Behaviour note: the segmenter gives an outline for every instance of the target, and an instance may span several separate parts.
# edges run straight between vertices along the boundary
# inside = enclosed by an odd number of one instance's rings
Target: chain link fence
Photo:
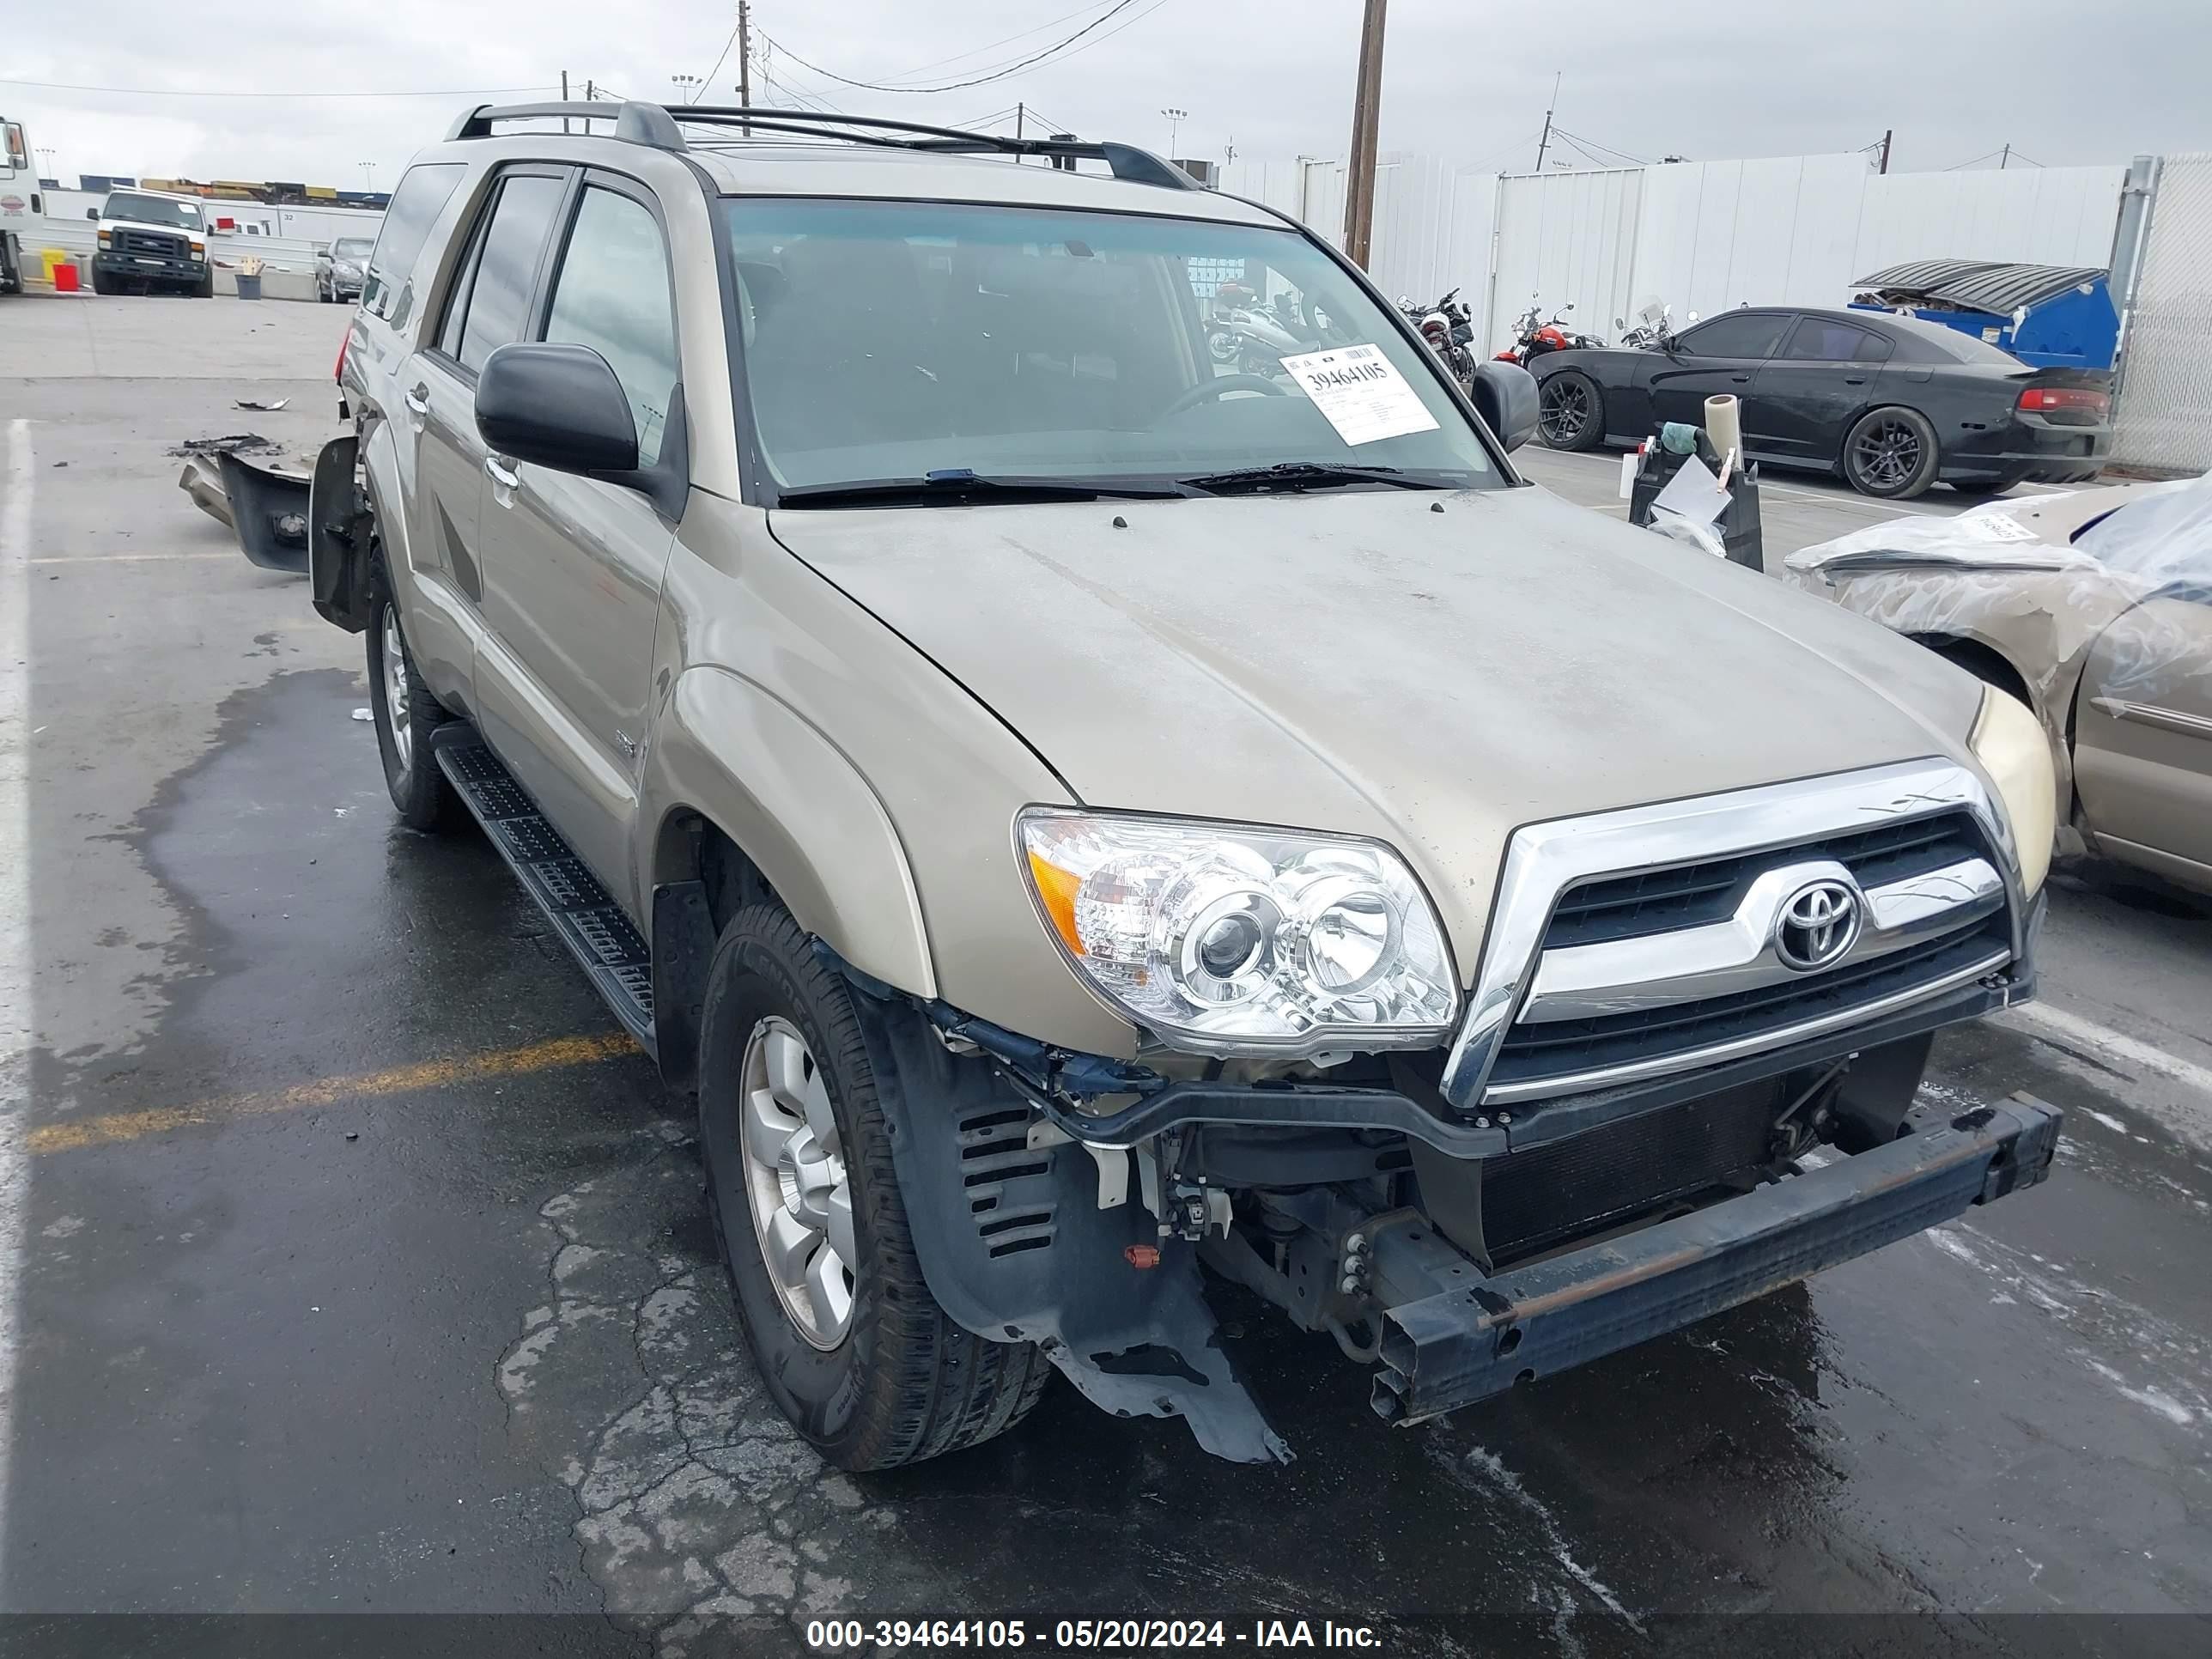
[[[2212,470],[2212,151],[2166,155],[2160,166],[2139,276],[2124,340],[2112,461],[2148,471],[2194,473]]]

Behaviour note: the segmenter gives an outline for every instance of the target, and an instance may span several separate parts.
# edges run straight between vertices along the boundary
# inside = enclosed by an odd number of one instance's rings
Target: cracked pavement
[[[159,1132],[26,1159],[1,1606],[11,1611],[500,1613],[559,1615],[568,1650],[624,1654],[792,1650],[811,1617],[1275,1617],[1377,1623],[1394,1653],[1706,1651],[1712,1627],[1683,1620],[1737,1611],[1942,1614],[1941,1644],[1964,1653],[2041,1652],[2036,1611],[2202,1614],[2212,1607],[2212,1101],[2185,1069],[2212,1064],[2212,923],[2199,908],[2097,884],[2060,886],[2045,938],[2045,996],[2185,1063],[2166,1073],[2020,1021],[1946,1037],[1929,1086],[1962,1103],[2030,1088],[2068,1109],[2059,1170],[2047,1187],[1661,1341],[1410,1432],[1375,1424],[1364,1373],[1231,1293],[1221,1296],[1230,1350],[1298,1459],[1285,1469],[1237,1468],[1200,1457],[1179,1424],[1110,1420],[1059,1386],[1021,1430],[973,1453],[879,1477],[830,1473],[769,1407],[746,1357],[703,1206],[690,1115],[634,1053],[362,1095],[301,1085],[611,1032],[611,1021],[480,837],[422,838],[394,827],[366,725],[360,644],[313,619],[298,583],[252,569],[176,489],[168,446],[226,426],[235,396],[294,397],[262,429],[306,446],[328,426],[329,309],[259,307],[251,348],[283,371],[213,378],[245,307],[178,301],[177,342],[112,355],[137,377],[100,378],[45,362],[40,301],[0,311],[0,361],[57,378],[0,381],[0,409],[33,410],[27,779],[33,1054],[7,1107],[34,1127],[169,1112]],[[2129,1651],[2203,1650],[2203,1626],[2176,1619],[2129,1626]],[[1829,510],[1796,497],[1769,516],[1771,534]],[[262,1108],[191,1121],[193,1103],[252,1097]]]

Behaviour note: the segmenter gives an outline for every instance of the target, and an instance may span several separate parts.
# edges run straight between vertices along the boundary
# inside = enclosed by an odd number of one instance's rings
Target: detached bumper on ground
[[[1385,1316],[1373,1406],[1387,1421],[1416,1422],[1662,1334],[1917,1232],[2045,1178],[2063,1120],[2059,1109],[2023,1095],[1949,1119],[1915,1115],[1915,1132],[1888,1144],[1632,1233],[1391,1308]],[[1376,1252],[1422,1248],[1382,1236]]]

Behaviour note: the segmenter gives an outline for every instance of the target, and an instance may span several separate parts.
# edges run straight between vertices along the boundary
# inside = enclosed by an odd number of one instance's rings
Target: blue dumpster
[[[2118,347],[2118,323],[2106,270],[2021,264],[1952,260],[1924,260],[1899,264],[1857,280],[1852,307],[1914,316],[1975,336],[2033,365],[2111,370]]]

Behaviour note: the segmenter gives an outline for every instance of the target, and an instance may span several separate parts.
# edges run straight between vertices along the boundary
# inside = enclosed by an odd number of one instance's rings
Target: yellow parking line
[[[465,1058],[427,1061],[365,1074],[327,1079],[277,1090],[220,1097],[192,1104],[101,1115],[38,1127],[26,1136],[27,1149],[33,1154],[60,1152],[140,1139],[187,1127],[514,1076],[590,1063],[639,1050],[629,1036],[618,1033],[564,1037]]]

